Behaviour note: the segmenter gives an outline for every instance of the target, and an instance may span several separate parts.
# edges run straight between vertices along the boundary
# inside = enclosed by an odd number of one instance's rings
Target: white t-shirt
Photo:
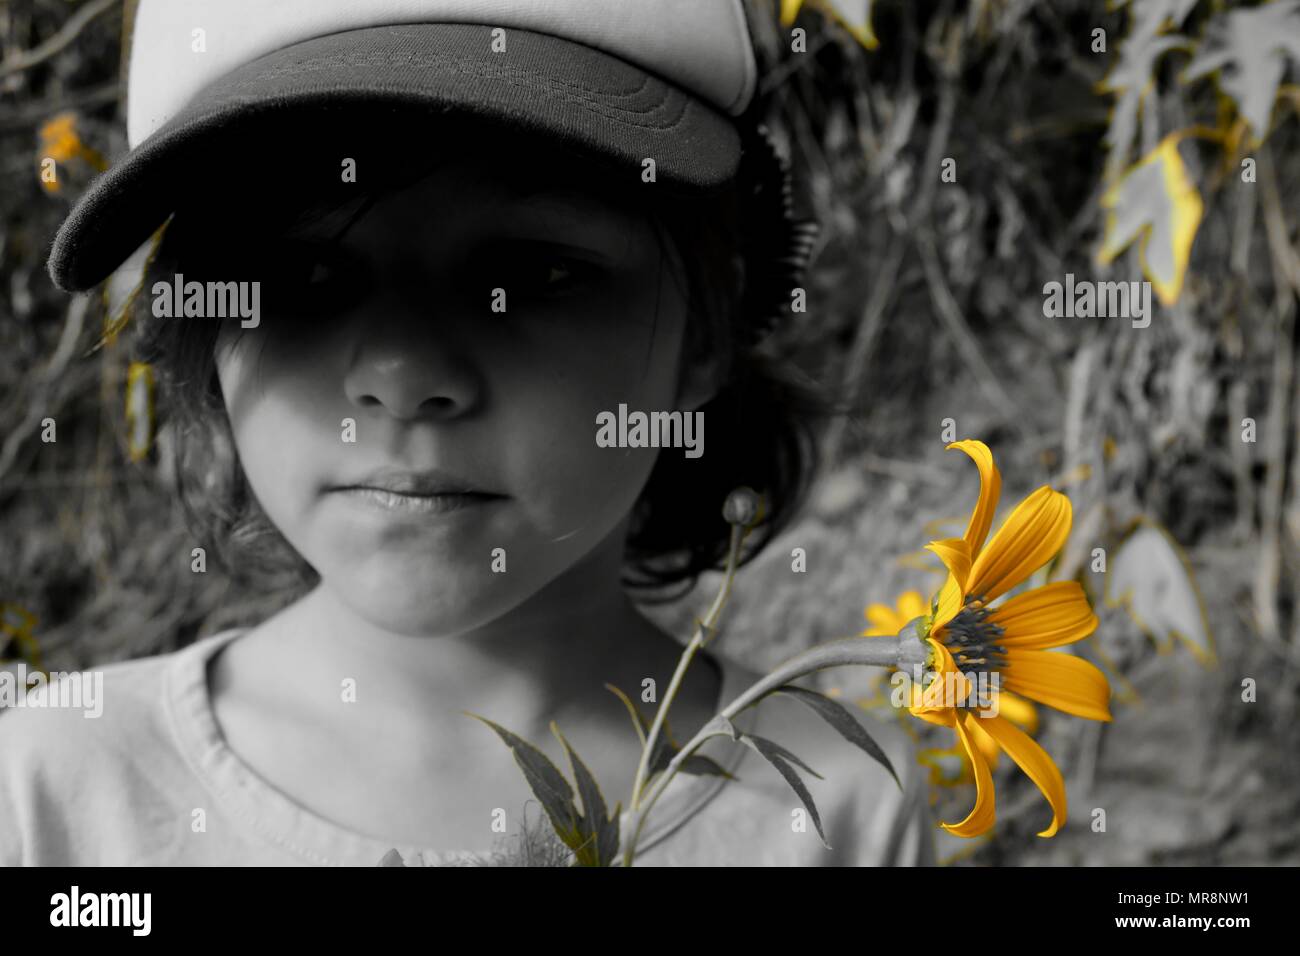
[[[219,865],[376,865],[394,848],[410,862],[454,862],[467,853],[488,854],[491,846],[431,849],[402,845],[382,838],[383,821],[375,820],[374,835],[350,830],[305,808],[255,774],[225,742],[211,708],[207,664],[217,650],[243,631],[231,630],[207,637],[176,652],[101,667],[104,707],[97,719],[71,708],[11,707],[0,711],[0,865]],[[910,743],[898,727],[864,714],[859,717],[889,756],[905,785],[922,796],[908,800],[883,768],[841,737],[802,703],[780,694],[739,715],[735,725],[780,743],[825,777],[822,781],[800,771],[819,811],[831,850],[823,847],[810,820],[800,828],[800,801],[774,768],[743,745],[723,738],[711,738],[699,751],[718,761],[739,779],[678,774],[654,808],[641,838],[636,865],[867,865],[932,863],[933,826]],[[761,676],[710,650],[723,671],[722,706]]]

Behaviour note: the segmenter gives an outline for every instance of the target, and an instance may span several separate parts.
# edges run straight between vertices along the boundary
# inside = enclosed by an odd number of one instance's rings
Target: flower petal
[[[964,605],[964,590],[954,575],[950,574],[935,600],[935,612],[930,622],[930,634],[940,633],[942,628],[954,618]]]
[[[1009,721],[1000,716],[981,718],[971,713],[971,719],[979,720],[984,728],[1032,780],[1048,800],[1053,812],[1053,818],[1049,827],[1037,835],[1043,837],[1052,837],[1065,822],[1067,811],[1067,796],[1062,775],[1053,760],[1040,745]]]
[[[925,548],[938,556],[958,583],[963,589],[969,577],[972,561],[971,551],[966,541],[961,538],[951,538],[931,542]]]
[[[979,720],[970,711],[962,711],[955,723],[955,728],[972,766],[975,776],[977,790],[975,805],[965,819],[956,824],[941,824],[945,830],[959,837],[974,837],[988,831],[995,823],[995,798],[993,780],[983,754],[975,742],[969,729],[969,720]]]
[[[911,702],[909,709],[915,716],[923,717],[927,714],[944,714],[965,703],[973,694],[975,689],[971,680],[958,669],[948,648],[934,638],[928,638],[929,653],[923,679],[930,679],[930,683],[922,688],[917,680],[910,680]],[[951,718],[945,718],[945,723],[951,723]]]
[[[1084,718],[1105,721],[1112,720],[1108,705],[1111,690],[1107,678],[1098,668],[1086,660],[1064,652],[1016,649],[1007,651],[1008,664],[1001,674],[1003,687],[1054,708]]]
[[[967,544],[971,555],[977,555],[987,536],[999,501],[1001,488],[1001,476],[994,462],[991,452],[983,442],[976,440],[966,440],[949,444],[945,450],[959,449],[966,453],[978,466],[981,483],[979,497],[963,537]]]
[[[997,702],[998,706],[998,716],[1006,717],[1023,730],[1031,735],[1037,732],[1039,721],[1037,708],[1028,700],[1007,690],[998,690]]]
[[[1004,633],[998,642],[1007,648],[1045,649],[1066,645],[1086,637],[1095,630],[1098,621],[1079,582],[1072,580],[1052,583],[1016,596],[990,611],[988,622],[1003,627]]]
[[[973,740],[980,750],[990,767],[995,769],[998,764],[1000,749],[997,743],[980,725],[978,721],[967,726]]]
[[[971,567],[971,554],[965,540],[961,538],[952,538],[932,542],[926,547],[941,559],[951,573],[937,598],[937,609],[931,624],[932,633],[948,623],[960,610],[963,605]]]
[[[990,602],[1026,579],[1050,560],[1063,546],[1071,527],[1072,513],[1069,499],[1048,486],[1042,486],[1024,499],[1007,518],[973,563],[966,587],[967,594],[979,595]]]

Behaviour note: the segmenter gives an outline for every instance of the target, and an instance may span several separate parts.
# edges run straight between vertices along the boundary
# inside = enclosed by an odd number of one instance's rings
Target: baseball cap
[[[428,106],[434,113],[504,122],[598,157],[640,168],[646,158],[655,160],[656,181],[683,190],[709,190],[735,175],[746,147],[739,120],[753,104],[758,87],[758,69],[744,0],[353,0],[140,0],[134,19],[127,92],[129,154],[91,183],[57,233],[49,261],[50,277],[64,291],[84,291],[104,280],[165,222],[217,143],[248,119],[273,122],[278,113],[347,103]]]

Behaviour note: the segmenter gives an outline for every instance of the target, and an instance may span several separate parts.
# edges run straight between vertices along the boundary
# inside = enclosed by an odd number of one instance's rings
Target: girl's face
[[[238,318],[226,320],[217,344],[217,368],[242,466],[267,516],[345,604],[375,626],[406,634],[452,634],[471,629],[509,611],[602,546],[600,565],[620,560],[626,519],[654,464],[658,449],[598,447],[596,417],[603,410],[693,410],[711,395],[702,369],[680,368],[688,306],[674,264],[667,259],[648,220],[580,186],[574,167],[479,148],[441,166],[414,188],[382,198],[357,219],[334,217],[262,253],[276,280],[264,282],[261,325],[241,330]],[[655,189],[630,173],[628,188]],[[435,495],[466,488],[482,496]]]

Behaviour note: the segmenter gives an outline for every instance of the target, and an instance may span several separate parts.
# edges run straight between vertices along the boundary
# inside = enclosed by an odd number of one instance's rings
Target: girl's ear
[[[679,377],[677,393],[677,408],[686,411],[694,411],[715,397],[722,388],[723,363],[717,351],[690,347],[695,343],[690,343],[683,357],[681,373]]]

